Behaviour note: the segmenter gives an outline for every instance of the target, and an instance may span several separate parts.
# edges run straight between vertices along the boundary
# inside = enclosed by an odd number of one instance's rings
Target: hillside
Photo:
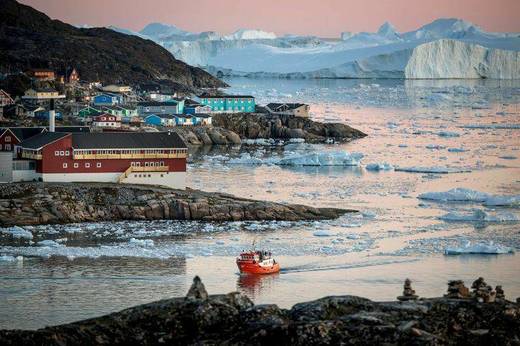
[[[67,67],[76,67],[82,79],[88,81],[100,81],[104,83],[121,83],[134,85],[153,82],[170,85],[178,89],[189,89],[201,87],[219,87],[225,84],[204,71],[177,60],[165,49],[153,42],[136,36],[127,35],[104,28],[80,29],[57,20],[52,20],[44,14],[28,6],[23,5],[13,0],[0,0],[0,69],[0,73],[12,73],[32,68],[50,68],[58,70]]]

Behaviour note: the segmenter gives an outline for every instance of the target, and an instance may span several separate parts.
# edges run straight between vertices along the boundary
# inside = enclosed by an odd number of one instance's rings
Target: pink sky
[[[341,31],[375,31],[385,21],[389,21],[401,32],[410,31],[435,19],[452,17],[461,18],[474,23],[489,31],[520,32],[520,0],[386,0],[201,0],[21,0],[21,2],[32,6],[53,18],[72,24],[86,24],[94,26],[104,26],[113,25],[138,31],[151,22],[160,22],[174,25],[185,30],[197,32],[210,30],[227,33],[243,28],[261,29],[282,34],[286,33],[315,35],[325,37],[337,37]]]

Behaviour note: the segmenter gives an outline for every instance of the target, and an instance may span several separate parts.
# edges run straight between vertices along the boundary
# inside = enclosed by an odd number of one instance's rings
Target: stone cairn
[[[465,286],[463,281],[461,280],[452,280],[448,282],[448,290],[447,294],[444,295],[444,297],[454,299],[459,299],[470,298],[470,292],[469,288]]]
[[[204,285],[199,277],[200,276],[195,276],[193,280],[192,286],[190,288],[186,296],[187,299],[197,299],[204,300],[208,299],[208,294],[206,290]]]
[[[496,299],[499,300],[505,300],[505,293],[501,285],[497,285],[495,289],[496,295]]]
[[[478,279],[474,281],[471,287],[473,290],[472,294],[475,299],[479,302],[490,303],[490,302],[494,302],[496,297],[496,293],[491,286],[487,285],[487,284],[482,277],[479,277]]]
[[[415,294],[415,290],[413,290],[411,284],[411,280],[407,278],[404,283],[403,295],[402,296],[398,296],[397,299],[400,301],[404,301],[415,300],[419,297]]]

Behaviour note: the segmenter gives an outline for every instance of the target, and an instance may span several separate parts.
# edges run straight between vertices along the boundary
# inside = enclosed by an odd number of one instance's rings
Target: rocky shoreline
[[[214,114],[212,121],[212,126],[175,127],[170,130],[177,133],[190,145],[216,145],[239,144],[245,139],[263,139],[286,140],[301,138],[310,143],[322,143],[330,139],[336,142],[346,142],[367,136],[366,134],[347,125],[338,123],[320,123],[310,119],[283,115],[273,115],[265,113],[234,113],[230,114]]]
[[[205,192],[197,190],[177,190],[160,187],[140,185],[97,183],[43,183],[20,183],[0,184],[0,226],[51,224],[128,220],[157,220],[161,219],[214,221],[275,220],[291,221],[333,219],[353,210],[328,208],[317,208],[301,205],[290,205],[239,198],[229,194]]]
[[[418,299],[414,297],[391,302],[375,302],[368,299],[354,296],[332,296],[294,305],[290,310],[282,309],[275,305],[256,305],[247,297],[237,292],[221,295],[208,295],[200,278],[196,277],[186,297],[163,300],[134,307],[108,315],[68,324],[40,329],[35,331],[11,330],[0,330],[0,339],[4,345],[70,345],[105,344],[146,345],[165,344],[186,345],[190,344],[261,345],[330,345],[334,344],[437,345],[463,344],[474,345],[508,345],[520,343],[520,304],[509,301],[495,291],[488,292],[493,299],[483,300],[481,294],[482,287],[488,287],[482,278],[477,279],[472,286],[473,292],[462,290],[467,295],[453,297],[453,283],[458,283],[460,288],[460,280],[451,281],[448,294],[444,297]],[[407,296],[406,285],[403,296]]]

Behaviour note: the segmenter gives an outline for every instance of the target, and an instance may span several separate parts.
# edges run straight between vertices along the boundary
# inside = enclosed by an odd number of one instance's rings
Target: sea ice
[[[452,201],[475,202],[483,202],[490,196],[486,193],[483,193],[478,191],[464,188],[456,188],[448,191],[442,192],[427,192],[419,195],[418,198],[421,199],[439,201]]]
[[[391,164],[385,163],[371,163],[367,165],[366,165],[365,169],[369,171],[388,171],[393,170],[393,166]]]
[[[0,228],[0,232],[3,233],[11,235],[14,238],[18,238],[29,239],[29,240],[33,239],[33,235],[30,231],[26,230],[25,229],[18,226],[12,226],[14,227],[4,228]]]
[[[413,173],[426,173],[441,174],[458,173],[471,172],[471,170],[464,168],[441,167],[440,166],[428,167],[413,166],[411,167],[396,167],[395,170],[396,171],[408,172]]]
[[[326,237],[333,236],[334,234],[328,230],[318,230],[313,233],[314,236],[321,237]]]
[[[484,205],[487,206],[520,206],[520,195],[502,196],[495,195],[491,195],[484,201]]]
[[[275,163],[278,165],[297,166],[359,166],[364,154],[359,153],[350,153],[342,151],[338,152],[323,152],[300,155],[296,155],[282,159]]]
[[[64,246],[60,244],[53,240],[43,240],[38,242],[37,241],[37,245],[41,247],[57,247]]]
[[[441,220],[449,221],[472,222],[498,222],[496,223],[505,222],[516,222],[520,221],[520,218],[516,215],[512,213],[506,212],[491,214],[479,209],[478,209],[468,213],[464,213],[450,212],[440,217]]]
[[[140,239],[132,238],[129,240],[129,244],[132,245],[142,247],[153,247],[154,245],[154,241],[150,239]]]
[[[514,253],[514,250],[512,248],[504,246],[491,242],[487,244],[483,243],[479,243],[472,245],[471,242],[467,241],[459,247],[446,247],[444,253],[447,255],[473,254],[501,254]]]
[[[448,152],[458,152],[456,153],[465,152],[469,150],[462,148],[448,148]]]
[[[460,137],[460,134],[455,132],[447,131],[440,131],[439,133],[438,131],[438,136],[443,137]]]

